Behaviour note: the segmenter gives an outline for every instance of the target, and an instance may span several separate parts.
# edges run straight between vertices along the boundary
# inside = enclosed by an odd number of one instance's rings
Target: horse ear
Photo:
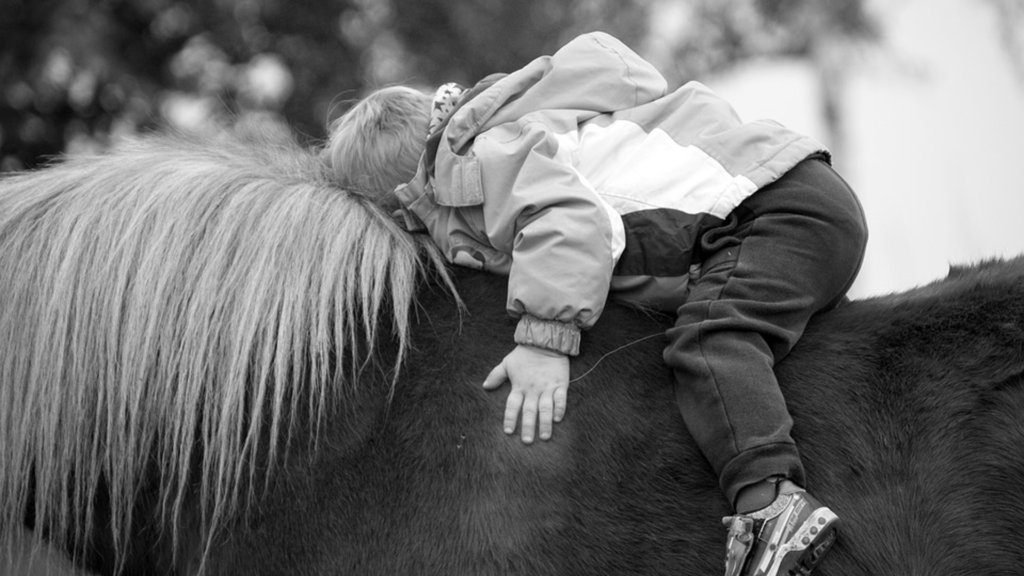
[[[391,212],[391,219],[403,229],[409,232],[421,232],[426,231],[425,225],[421,222],[417,216],[407,209],[403,207],[399,207]]]
[[[407,228],[407,211],[403,208],[397,208],[390,213],[390,216],[393,221],[404,228]]]
[[[953,279],[971,275],[987,269],[998,269],[1003,267],[1009,263],[1003,258],[996,257],[982,260],[968,264],[962,264],[950,263],[947,278]],[[1016,262],[1024,262],[1022,259],[1017,259]]]
[[[948,269],[947,278],[951,279],[960,277],[965,276],[970,269],[967,267],[954,264],[950,264]]]

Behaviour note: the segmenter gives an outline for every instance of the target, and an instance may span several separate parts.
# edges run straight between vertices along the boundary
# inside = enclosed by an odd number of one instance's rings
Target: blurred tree
[[[879,40],[879,28],[866,9],[867,0],[689,0],[682,2],[667,0],[666,4],[683,10],[673,16],[679,22],[672,48],[674,64],[677,72],[684,80],[720,70],[745,59],[761,56],[789,56],[814,59],[816,54],[830,44],[875,42]]]
[[[494,72],[509,72],[521,67],[541,54],[550,54],[576,35],[594,30],[604,30],[621,39],[628,45],[637,45],[647,31],[649,2],[642,0],[565,0],[558,2],[547,0],[484,0],[454,2],[450,0],[390,0],[394,13],[394,31],[411,47],[416,47],[407,61],[409,73],[415,72],[416,79],[470,83]]]
[[[470,82],[490,72],[517,68],[541,53],[550,52],[570,36],[594,28],[607,29],[629,41],[641,37],[646,26],[645,0],[569,0],[565,2],[484,0],[304,0],[299,7],[289,0],[6,0],[0,24],[0,169],[26,168],[62,151],[76,152],[105,146],[112,138],[167,123],[184,128],[224,127],[253,112],[282,119],[306,141],[323,137],[327,121],[344,107],[338,98],[357,97],[364,86],[403,81],[431,83],[452,79]]]
[[[359,54],[340,40],[337,16],[350,5],[349,0],[304,0],[301,10],[286,0],[5,0],[0,20],[0,168],[9,169],[31,166],[47,155],[104,145],[110,137],[168,123],[191,128],[227,124],[246,112],[256,110],[283,116],[298,133],[310,138],[321,137],[331,104],[337,94],[358,87],[361,74]]]
[[[576,34],[595,29],[607,30],[656,60],[673,85],[719,71],[748,58],[767,55],[795,57],[812,62],[819,75],[825,116],[838,146],[842,141],[842,96],[844,79],[859,48],[880,42],[879,28],[868,13],[867,0],[386,0],[116,0],[5,0],[0,15],[0,170],[34,166],[45,156],[102,147],[113,137],[166,123],[192,129],[229,126],[252,114],[283,121],[306,142],[323,138],[327,122],[367,88],[400,82],[427,86],[446,81],[470,83],[491,72],[514,70],[540,54],[548,54]],[[995,6],[1009,23],[1024,20],[1024,0],[984,0]],[[1008,33],[1008,43],[1020,58],[1018,38]]]

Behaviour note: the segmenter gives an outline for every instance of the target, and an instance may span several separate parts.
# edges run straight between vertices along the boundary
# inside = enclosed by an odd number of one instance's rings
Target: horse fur
[[[571,367],[574,379],[622,344],[637,343],[604,358],[598,368],[570,386],[568,413],[550,440],[527,447],[500,431],[504,394],[481,392],[480,379],[505,352],[514,322],[505,317],[503,278],[461,271],[456,279],[470,314],[460,322],[449,313],[454,306],[438,295],[424,294],[406,372],[385,415],[369,421],[358,449],[343,443],[351,428],[327,426],[323,447],[304,465],[286,466],[257,517],[237,525],[208,561],[215,573],[414,574],[703,575],[721,573],[725,533],[719,519],[730,512],[713,473],[686,432],[675,405],[670,374],[661,361],[664,339],[642,339],[670,327],[672,320],[612,305],[589,333]],[[810,488],[840,515],[842,534],[815,576],[952,576],[967,573],[1018,575],[1024,559],[1017,532],[1024,510],[1024,358],[1024,257],[956,270],[949,278],[909,292],[855,301],[814,318],[802,341],[776,369],[795,423],[793,433],[805,461]]]

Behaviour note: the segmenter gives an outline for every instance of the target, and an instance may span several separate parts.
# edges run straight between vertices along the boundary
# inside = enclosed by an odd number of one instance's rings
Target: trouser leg
[[[810,316],[839,302],[854,280],[863,257],[868,232],[860,204],[847,184],[823,161],[808,160],[746,200],[723,225],[708,230],[701,235],[703,265],[699,277],[692,281],[686,303],[679,308],[677,322],[668,332],[669,342],[664,359],[675,372],[677,400],[688,428],[716,472],[731,504],[740,488],[774,475],[784,476],[804,485],[804,470],[790,433],[792,422],[772,368],[787,355],[802,334]]]

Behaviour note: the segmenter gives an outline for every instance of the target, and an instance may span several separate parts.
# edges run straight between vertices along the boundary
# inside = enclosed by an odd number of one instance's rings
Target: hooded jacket
[[[823,145],[771,121],[742,122],[729,104],[700,83],[690,82],[670,93],[663,75],[617,39],[599,31],[576,38],[552,55],[540,57],[514,73],[490,76],[468,92],[430,140],[414,180],[394,191],[404,206],[409,229],[426,229],[451,262],[509,276],[507,310],[519,320],[514,341],[577,355],[581,330],[595,324],[610,293],[630,303],[673,312],[683,302],[700,229],[724,219],[746,198],[809,156],[828,153]]]

